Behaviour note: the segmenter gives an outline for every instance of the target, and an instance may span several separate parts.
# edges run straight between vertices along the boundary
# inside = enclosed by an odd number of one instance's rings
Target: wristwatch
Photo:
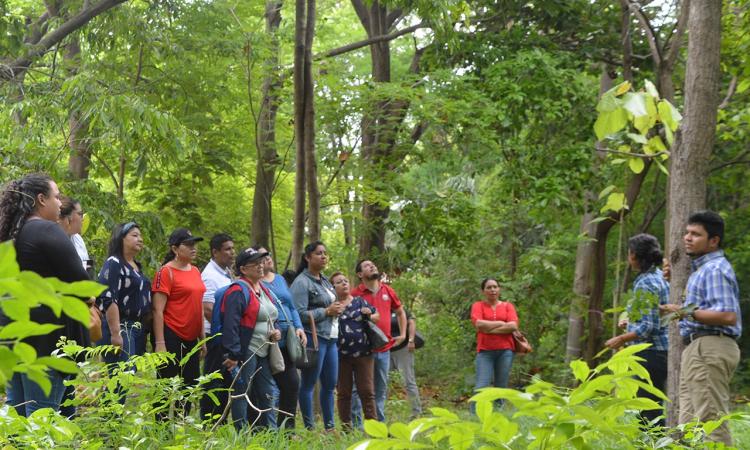
[[[408,338],[408,343],[414,343],[414,339],[410,338],[409,340]]]
[[[695,309],[691,311],[687,314],[689,320],[694,321],[696,321],[695,314],[696,309],[695,311]]]

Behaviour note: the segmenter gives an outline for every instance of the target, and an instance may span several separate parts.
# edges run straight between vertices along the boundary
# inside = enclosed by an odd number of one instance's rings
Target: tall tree
[[[668,233],[669,260],[671,265],[670,303],[680,303],[690,272],[689,259],[685,253],[682,240],[689,213],[706,207],[706,184],[716,131],[717,111],[720,99],[720,62],[722,3],[714,0],[690,0],[688,54],[684,90],[685,94],[684,121],[677,135],[671,157],[668,210],[669,218],[667,227]],[[668,392],[671,402],[668,410],[667,425],[672,426],[676,424],[679,407],[678,392],[682,343],[675,323],[670,328],[670,340],[668,383]]]
[[[585,212],[582,218],[581,229],[588,241],[580,243],[576,256],[576,272],[573,289],[575,296],[569,312],[569,326],[566,342],[566,358],[570,360],[578,358],[582,355],[581,339],[584,335],[584,316],[588,317],[588,331],[584,355],[589,360],[600,350],[603,331],[603,303],[606,283],[607,259],[606,249],[609,233],[620,220],[621,214],[614,214],[606,220],[591,224],[590,217],[594,217],[596,208],[595,202],[588,202],[587,207],[592,208]],[[689,0],[678,2],[679,9],[674,26],[664,25],[666,38],[663,42],[658,37],[662,35],[662,30],[657,30],[640,4],[629,0],[621,0],[621,5],[623,18],[621,31],[623,60],[623,77],[632,76],[632,35],[630,23],[634,17],[644,33],[657,79],[657,88],[662,98],[673,101],[674,97],[674,85],[672,79],[687,25]],[[647,160],[642,172],[631,177],[625,190],[628,209],[622,213],[629,214],[637,199],[651,164]],[[594,189],[585,195],[586,199],[595,199],[597,194]]]
[[[317,187],[317,172],[315,166],[315,150],[313,90],[314,84],[312,77],[312,43],[314,35],[315,13],[315,0],[296,0],[295,7],[294,87],[294,121],[296,153],[294,220],[292,236],[291,260],[296,263],[302,255],[307,217],[305,205],[306,193],[309,193],[309,218],[309,238],[316,241],[319,237],[319,195]]]
[[[271,0],[266,3],[265,17],[266,31],[270,44],[267,57],[263,64],[265,72],[262,87],[262,98],[256,126],[256,140],[257,158],[255,184],[252,213],[251,234],[251,241],[266,248],[272,248],[272,198],[276,182],[276,171],[279,165],[279,158],[276,145],[276,120],[279,104],[279,92],[281,81],[279,74],[279,38],[277,34],[281,20],[282,1]],[[247,77],[254,76],[249,71]]]

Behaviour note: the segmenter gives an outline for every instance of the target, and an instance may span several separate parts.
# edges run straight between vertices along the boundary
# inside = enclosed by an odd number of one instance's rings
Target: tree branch
[[[659,67],[662,62],[662,55],[658,43],[658,39],[648,18],[637,3],[630,2],[629,6],[631,11],[638,20],[643,30],[646,34],[648,43],[651,50],[653,61],[654,59],[655,66]]]
[[[340,47],[328,51],[324,53],[315,55],[312,59],[316,60],[337,56],[373,44],[381,42],[390,41],[406,34],[412,33],[418,29],[429,27],[424,23],[421,23],[402,29],[390,34],[378,36],[359,41]]]
[[[103,0],[95,5],[84,10],[41,38],[37,44],[30,47],[26,54],[20,57],[6,65],[0,66],[0,82],[5,82],[13,80],[26,71],[34,61],[42,56],[69,35],[86,25],[91,19],[129,0]]]
[[[667,53],[666,57],[664,61],[667,66],[667,70],[671,70],[676,62],[682,43],[683,37],[687,29],[690,5],[690,0],[683,0],[680,6],[680,13],[675,30],[667,39],[665,46]]]
[[[728,89],[727,93],[725,97],[718,107],[719,110],[727,108],[732,97],[736,91],[738,80],[738,76],[734,75],[731,80]]]

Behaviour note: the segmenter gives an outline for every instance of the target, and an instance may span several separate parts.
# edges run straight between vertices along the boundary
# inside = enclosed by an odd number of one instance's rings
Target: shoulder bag
[[[313,368],[317,367],[317,363],[319,350],[315,321],[312,312],[308,311],[308,315],[310,320],[310,324],[312,337],[312,347],[305,347],[304,356],[301,361],[297,365],[297,367],[303,369]]]
[[[279,347],[278,342],[269,342],[269,351],[268,358],[270,363],[270,367],[272,374],[277,374],[285,371],[286,368],[282,353]],[[269,326],[269,330],[273,330],[273,324],[271,320],[268,320]]]
[[[368,319],[363,319],[365,320],[364,327],[365,334],[366,334],[372,350],[377,350],[385,346],[390,342],[388,338],[385,334],[377,325],[377,324]]]
[[[286,311],[286,307],[276,298],[288,324],[289,325],[286,332],[285,342],[287,353],[290,359],[295,365],[299,366],[299,363],[304,360],[305,353],[300,340],[296,333],[296,330],[294,324],[287,314]]]
[[[512,332],[513,343],[514,341],[514,352],[520,354],[525,354],[533,352],[533,348],[523,333],[519,330]],[[506,305],[506,312],[508,307]]]

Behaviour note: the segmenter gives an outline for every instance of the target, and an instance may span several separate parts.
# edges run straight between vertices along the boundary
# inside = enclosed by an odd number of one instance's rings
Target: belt
[[[725,336],[736,340],[737,336],[725,333],[721,331],[715,330],[701,330],[703,331],[698,331],[682,337],[684,345],[688,345],[697,339],[702,337],[709,336]]]

